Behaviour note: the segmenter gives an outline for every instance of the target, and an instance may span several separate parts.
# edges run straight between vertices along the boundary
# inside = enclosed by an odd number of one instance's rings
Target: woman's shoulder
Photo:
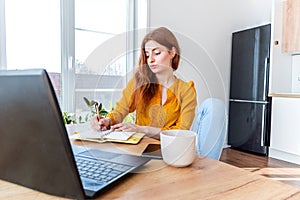
[[[135,84],[135,80],[134,77],[131,77],[128,82],[127,85],[132,86]]]
[[[174,93],[182,99],[187,99],[192,100],[196,98],[196,90],[194,84],[195,83],[191,80],[187,81],[183,81],[182,79],[178,79],[177,82],[177,87],[174,91]]]
[[[134,83],[135,85],[134,80],[132,77],[127,83],[125,88],[123,90],[123,94],[131,95],[134,90]]]
[[[195,88],[194,83],[194,81],[190,80],[189,81],[185,81],[179,78],[177,78],[177,83],[178,87],[184,89]]]

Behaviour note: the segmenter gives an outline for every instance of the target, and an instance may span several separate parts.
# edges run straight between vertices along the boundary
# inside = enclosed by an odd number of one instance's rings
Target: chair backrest
[[[225,106],[223,101],[219,99],[215,98],[207,98],[197,107],[196,112],[195,118],[191,127],[191,130],[197,133],[197,153],[207,157],[219,160],[222,152],[225,136],[226,124],[227,126],[226,117]]]

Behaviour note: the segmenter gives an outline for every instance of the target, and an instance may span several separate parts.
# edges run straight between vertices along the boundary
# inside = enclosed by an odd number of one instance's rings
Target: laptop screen
[[[28,70],[0,71],[0,131],[1,135],[0,144],[0,178],[7,181],[19,184],[37,190],[60,196],[65,196],[69,198],[84,199],[84,193],[76,167],[70,143],[68,139],[57,100],[52,86],[46,71],[42,69]]]

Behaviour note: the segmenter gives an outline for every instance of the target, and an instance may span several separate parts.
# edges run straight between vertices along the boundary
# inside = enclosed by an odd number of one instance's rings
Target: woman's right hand
[[[91,119],[90,124],[92,129],[95,131],[105,131],[110,129],[111,122],[110,118],[108,118],[100,117],[96,115],[92,118]]]

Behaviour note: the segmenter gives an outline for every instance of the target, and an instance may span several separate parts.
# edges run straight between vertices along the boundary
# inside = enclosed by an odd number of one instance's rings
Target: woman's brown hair
[[[129,112],[133,112],[138,104],[142,104],[144,109],[146,104],[147,106],[151,99],[155,95],[158,89],[158,81],[154,73],[150,69],[147,63],[147,61],[145,49],[145,45],[148,41],[152,40],[166,47],[170,52],[174,46],[175,50],[176,48],[176,53],[172,60],[172,64],[171,65],[174,71],[177,70],[180,60],[180,50],[179,45],[175,36],[170,30],[164,27],[159,28],[155,29],[148,33],[144,38],[141,45],[141,51],[138,63],[138,67],[134,75],[135,81],[135,89],[133,94],[131,100],[129,107]]]

